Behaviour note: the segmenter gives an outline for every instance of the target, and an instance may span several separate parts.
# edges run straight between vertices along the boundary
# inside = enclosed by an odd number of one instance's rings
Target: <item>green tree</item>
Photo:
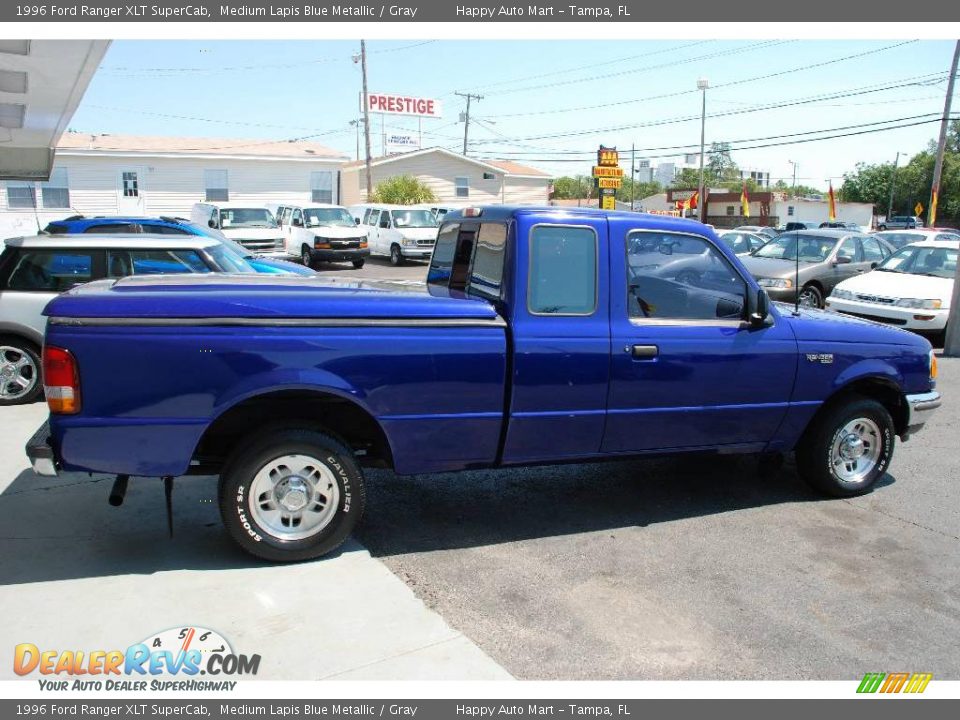
[[[632,198],[637,201],[650,196],[660,193],[663,189],[661,185],[656,181],[646,182],[632,181],[629,177],[625,177],[621,188],[616,191],[616,199],[625,202],[629,202]]]
[[[413,176],[407,175],[389,177],[377,184],[369,200],[371,202],[402,205],[409,205],[437,201],[436,196],[428,186]]]
[[[553,184],[554,186],[553,199],[571,199],[592,197],[597,194],[593,191],[594,183],[594,178],[581,175],[575,176],[565,176],[555,179]]]
[[[725,142],[713,142],[706,156],[705,175],[709,175],[712,182],[736,180],[738,176],[738,167],[731,157],[730,143]]]

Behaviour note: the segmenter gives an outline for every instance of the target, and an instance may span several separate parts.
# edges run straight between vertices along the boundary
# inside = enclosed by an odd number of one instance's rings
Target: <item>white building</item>
[[[0,237],[34,232],[51,220],[75,214],[89,215],[188,216],[194,202],[214,201],[249,202],[260,206],[272,202],[337,202],[341,199],[338,184],[340,170],[348,158],[339,152],[315,143],[284,141],[106,135],[65,132],[57,146],[53,171],[47,182],[7,180],[0,184]]]
[[[825,198],[821,199],[805,198],[789,198],[779,193],[774,193],[774,200],[771,204],[771,214],[779,218],[779,224],[785,224],[791,222],[821,223],[827,221],[829,216],[829,201]],[[868,230],[872,227],[874,220],[874,205],[867,203],[844,202],[836,201],[836,221],[855,223]]]
[[[384,180],[394,176],[409,175],[417,178],[431,189],[439,202],[455,204],[467,203],[486,204],[534,204],[543,205],[547,204],[551,176],[543,171],[510,161],[500,160],[481,160],[464,156],[442,148],[429,148],[371,160],[371,178],[373,187]],[[348,163],[342,170],[342,204],[349,205],[366,202],[365,160]]]

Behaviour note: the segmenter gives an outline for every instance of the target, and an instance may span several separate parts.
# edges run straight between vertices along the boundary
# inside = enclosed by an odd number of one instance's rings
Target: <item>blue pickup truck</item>
[[[26,446],[36,472],[85,471],[117,475],[112,498],[121,500],[128,476],[173,477],[218,473],[220,513],[230,534],[247,552],[271,560],[299,560],[327,554],[345,540],[364,512],[364,466],[411,474],[685,452],[795,454],[800,473],[813,487],[832,496],[865,493],[890,466],[895,442],[919,430],[941,402],[935,387],[936,361],[928,341],[902,330],[813,310],[773,304],[712,230],[691,220],[581,209],[486,207],[450,212],[442,223],[424,287],[275,276],[134,278],[93,282],[51,301],[43,362],[50,419]]]

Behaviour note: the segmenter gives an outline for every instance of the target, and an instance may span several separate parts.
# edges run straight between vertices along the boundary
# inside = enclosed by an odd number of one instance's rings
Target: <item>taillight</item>
[[[45,395],[50,412],[56,414],[75,414],[80,411],[81,405],[78,368],[74,357],[68,350],[46,345],[43,349],[43,378]]]

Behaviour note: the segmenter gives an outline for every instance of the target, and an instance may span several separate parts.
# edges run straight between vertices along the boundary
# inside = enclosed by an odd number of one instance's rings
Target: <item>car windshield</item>
[[[919,242],[927,238],[923,234],[904,232],[883,232],[876,235],[885,240],[897,248],[913,243]]]
[[[933,247],[910,245],[901,249],[883,261],[877,269],[879,271],[923,275],[951,279],[955,277],[958,255],[958,250],[946,247]]]
[[[247,261],[244,255],[223,244],[206,249],[207,251],[217,264],[224,272],[235,273],[255,273],[256,271]]]
[[[391,212],[393,219],[393,223],[396,228],[424,228],[437,227],[438,221],[431,211],[427,210],[395,210]]]
[[[247,228],[277,228],[273,215],[265,208],[230,208],[220,210],[220,224],[223,229],[242,227]]]
[[[306,227],[313,227],[324,226],[331,227],[355,227],[355,221],[348,211],[342,208],[308,208],[303,211]]]
[[[756,257],[792,260],[796,260],[799,246],[799,262],[816,263],[825,261],[837,243],[837,239],[810,235],[788,234],[777,237],[752,254]]]

